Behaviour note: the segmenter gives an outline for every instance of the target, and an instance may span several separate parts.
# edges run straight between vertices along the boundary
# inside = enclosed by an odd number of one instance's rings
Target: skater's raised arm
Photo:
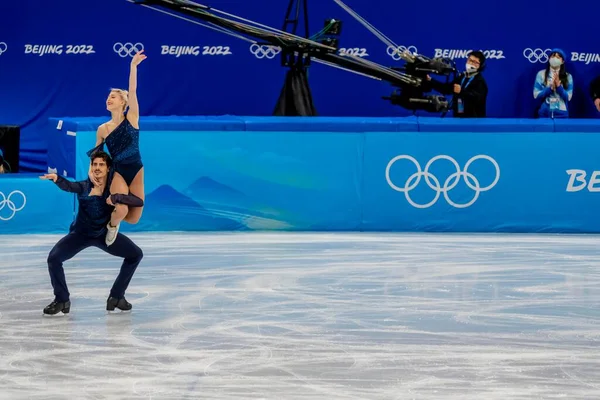
[[[140,114],[138,101],[137,94],[137,67],[141,62],[147,58],[143,53],[143,49],[133,57],[131,62],[130,69],[129,81],[128,94],[128,105],[129,109],[127,113],[127,117],[129,121],[136,129],[139,128],[139,114]]]

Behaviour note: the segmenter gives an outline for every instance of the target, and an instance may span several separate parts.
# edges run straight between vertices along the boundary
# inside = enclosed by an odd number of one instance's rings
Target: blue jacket
[[[539,117],[568,117],[569,113],[568,102],[572,99],[573,91],[573,80],[572,75],[567,73],[568,85],[566,88],[562,85],[558,86],[556,90],[552,90],[550,86],[553,77],[550,72],[546,81],[544,80],[545,70],[542,70],[537,73],[533,92],[534,98],[542,101],[539,111]]]

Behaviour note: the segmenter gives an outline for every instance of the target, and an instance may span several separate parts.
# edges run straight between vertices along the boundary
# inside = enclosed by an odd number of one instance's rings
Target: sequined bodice
[[[113,208],[105,202],[110,192],[107,185],[107,190],[101,195],[89,195],[92,188],[91,181],[87,180],[84,184],[82,193],[78,194],[79,210],[78,209],[77,217],[72,226],[73,229],[82,234],[92,237],[97,237],[104,233],[106,225],[110,219]]]
[[[139,148],[139,129],[134,128],[126,118],[125,118],[123,122],[117,126],[113,132],[109,134],[105,140],[106,145],[111,156],[114,162],[135,161],[140,161],[141,159]]]

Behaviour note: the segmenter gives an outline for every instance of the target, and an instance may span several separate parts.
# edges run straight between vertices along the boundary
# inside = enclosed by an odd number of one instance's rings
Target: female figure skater
[[[147,58],[141,50],[135,55],[131,62],[129,80],[129,90],[112,89],[106,101],[106,105],[112,116],[111,120],[99,126],[97,130],[96,141],[96,147],[88,152],[88,157],[98,150],[102,150],[105,143],[113,160],[113,177],[110,189],[111,194],[133,195],[142,200],[142,207],[129,207],[124,204],[116,204],[107,227],[107,232],[105,240],[107,246],[111,245],[117,237],[120,222],[124,220],[129,223],[136,224],[141,216],[145,197],[144,188],[144,170],[139,149],[139,106],[136,92],[137,86],[137,66]],[[94,183],[95,179],[90,170],[90,178]]]

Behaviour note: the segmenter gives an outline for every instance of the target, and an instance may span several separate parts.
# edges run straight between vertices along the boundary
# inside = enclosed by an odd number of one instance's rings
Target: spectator
[[[2,149],[0,149],[0,174],[4,174],[8,172],[9,171],[8,167],[8,163],[4,160],[4,155]],[[6,168],[5,166],[6,164]]]
[[[443,94],[453,94],[452,108],[454,117],[469,118],[482,118],[486,117],[486,103],[488,91],[487,83],[481,73],[485,68],[485,55],[480,51],[473,51],[468,54],[465,73],[458,75],[452,83],[445,83],[437,81],[428,75],[426,80],[430,81],[432,88]]]
[[[569,118],[569,109],[568,104],[572,98],[573,90],[573,77],[566,71],[565,64],[566,57],[564,52],[560,49],[553,49],[550,55],[546,68],[537,73],[534,85],[533,97],[541,102],[538,111],[538,116],[544,118]]]
[[[600,76],[599,74],[592,82],[590,86],[590,93],[595,106],[599,113],[600,111]]]

